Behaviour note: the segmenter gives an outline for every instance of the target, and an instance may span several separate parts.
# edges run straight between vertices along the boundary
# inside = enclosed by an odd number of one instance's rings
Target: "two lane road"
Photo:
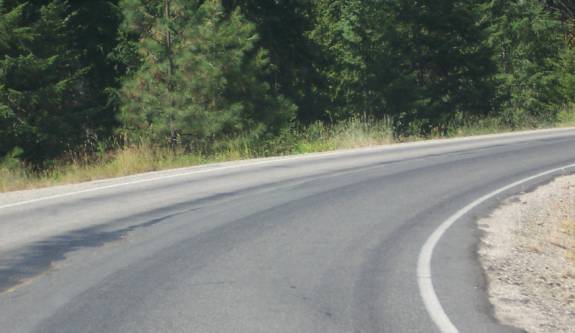
[[[575,129],[566,129],[400,145],[289,158],[251,161],[193,168],[30,192],[0,195],[0,332],[12,333],[25,332],[342,332],[442,332],[434,322],[422,298],[418,282],[418,261],[424,242],[453,214],[478,198],[514,182],[551,169],[575,163]],[[459,332],[520,332],[495,321],[485,291],[486,283],[475,252],[480,234],[474,222],[510,195],[531,189],[570,169],[533,179],[490,198],[457,221],[438,241],[431,260],[431,274],[435,294],[449,320]]]

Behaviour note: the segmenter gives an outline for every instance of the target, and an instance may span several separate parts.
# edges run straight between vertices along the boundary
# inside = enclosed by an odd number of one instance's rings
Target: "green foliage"
[[[490,59],[491,50],[483,45],[486,36],[477,5],[481,2],[468,0],[456,1],[406,1],[394,2],[386,7],[387,19],[393,23],[393,45],[401,59],[399,65],[401,72],[399,86],[406,92],[407,102],[397,103],[403,108],[394,110],[400,130],[410,133],[430,133],[434,131],[442,132],[453,126],[457,126],[461,118],[487,114],[492,110],[493,82],[495,67]]]
[[[321,0],[314,3],[314,13],[315,20],[314,28],[309,34],[310,39],[321,48],[322,62],[318,64],[318,69],[328,86],[320,91],[329,103],[325,103],[325,112],[331,120],[338,120],[350,118],[356,113],[361,111],[366,112],[367,102],[365,98],[367,71],[368,67],[364,51],[365,40],[363,36],[367,27],[363,23],[364,11],[369,9],[369,5],[364,5],[360,0],[344,1]]]
[[[7,34],[2,34],[0,44],[0,156],[6,155],[16,145],[23,149],[22,158],[39,165],[47,159],[58,156],[67,150],[73,149],[90,137],[98,134],[98,129],[113,117],[103,117],[100,111],[107,102],[107,98],[102,97],[102,85],[91,84],[90,75],[91,70],[83,47],[78,47],[76,34],[81,27],[78,23],[76,14],[66,0],[28,3],[22,1],[0,2],[0,31],[11,31]]]
[[[74,0],[69,2],[70,9],[75,14],[71,16],[70,26],[74,27],[73,34],[75,48],[79,50],[81,63],[87,70],[84,80],[84,88],[82,92],[85,102],[83,107],[90,116],[84,120],[90,123],[84,125],[90,128],[89,139],[95,141],[104,140],[111,135],[118,124],[116,117],[117,101],[109,97],[113,89],[118,88],[118,79],[123,73],[119,67],[119,62],[112,59],[110,55],[117,46],[117,35],[121,17],[117,5],[119,0]]]
[[[178,0],[164,1],[164,6],[155,1],[125,0],[121,4],[125,13],[124,33],[138,36],[135,42],[140,61],[131,71],[122,88],[123,107],[121,117],[130,133],[150,138],[156,142],[182,143],[188,146],[201,143],[219,136],[236,134],[250,130],[260,131],[280,128],[291,121],[296,108],[260,77],[266,74],[269,66],[268,54],[264,49],[256,47],[258,39],[254,25],[246,20],[238,10],[226,13],[218,0],[199,2]]]
[[[307,123],[320,119],[325,119],[325,95],[320,92],[326,85],[324,77],[319,73],[318,64],[323,63],[322,51],[307,36],[307,32],[313,28],[314,16],[313,11],[314,1],[302,0],[263,1],[259,0],[223,0],[222,2],[228,13],[239,8],[249,21],[254,23],[259,39],[256,44],[269,52],[270,67],[263,78],[283,96],[293,102],[298,108],[297,117],[299,121]]]
[[[13,42],[9,50],[5,50],[0,61],[0,103],[4,106],[2,114],[13,134],[12,139],[24,148],[26,156],[31,159],[41,159],[56,151],[62,151],[66,145],[64,133],[71,138],[78,139],[78,114],[84,111],[77,108],[80,104],[78,86],[85,71],[78,61],[79,55],[71,46],[71,32],[68,25],[70,15],[65,1],[55,1],[47,5],[37,8],[37,18],[26,26],[23,17],[23,11],[33,11],[29,6],[19,6],[9,12],[13,26],[20,17],[17,28],[26,32],[24,36]]]
[[[389,0],[385,1],[331,0],[0,0],[0,159],[23,162],[44,170],[61,157],[82,153],[97,159],[113,150],[144,143],[159,149],[227,156],[227,148],[240,156],[309,151],[344,146],[339,140],[349,133],[370,133],[349,136],[349,142],[369,142],[373,131],[356,126],[360,117],[374,124],[385,123],[385,136],[392,121],[394,137],[429,137],[531,127],[570,121],[575,98],[575,5],[566,0]]]
[[[428,133],[453,126],[465,116],[484,115],[491,111],[494,91],[493,80],[496,68],[491,59],[491,50],[483,45],[487,33],[480,21],[481,17],[475,1],[461,0],[457,1],[435,1],[431,2],[409,1],[367,2],[359,1],[315,1],[315,26],[308,36],[321,48],[323,57],[318,66],[328,85],[321,91],[330,102],[325,109],[334,119],[346,118],[362,112],[378,117],[393,116],[396,120],[396,128],[401,133]]]
[[[28,30],[19,26],[21,20],[23,7],[22,5],[9,10],[5,10],[0,17],[0,54],[5,55],[12,51],[19,40],[25,40],[28,36]],[[0,100],[0,157],[4,156],[10,150],[17,145],[16,139],[20,131],[19,121],[14,111],[7,105],[7,101]],[[0,91],[4,91],[6,83],[0,81]],[[0,67],[0,77],[4,75],[4,69]],[[0,8],[4,9],[4,2],[0,0]]]
[[[502,102],[501,117],[511,126],[516,126],[525,122],[554,121],[561,105],[565,102],[565,96],[561,92],[562,83],[569,85],[572,79],[567,78],[574,73],[565,72],[561,65],[561,58],[567,47],[564,26],[555,14],[545,9],[543,3],[537,0],[528,0],[513,2],[498,0],[493,0],[488,5],[488,18],[491,22],[488,45],[495,50],[494,58],[498,66],[498,99]]]

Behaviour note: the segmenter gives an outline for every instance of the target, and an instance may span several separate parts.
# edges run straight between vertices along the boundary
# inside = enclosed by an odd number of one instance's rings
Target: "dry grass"
[[[166,150],[157,149],[141,146],[136,146],[114,151],[100,158],[90,160],[83,158],[74,157],[60,162],[50,169],[40,173],[32,173],[23,168],[16,168],[0,167],[0,192],[19,190],[42,187],[116,177],[168,168],[197,164],[201,162],[197,157],[188,155],[183,158]]]
[[[116,149],[96,156],[90,155],[75,155],[55,162],[54,167],[39,173],[34,173],[11,160],[0,164],[0,192],[12,191],[88,181],[130,175],[145,172],[197,165],[214,162],[229,161],[261,157],[297,154],[354,148],[444,137],[437,132],[427,137],[416,136],[410,137],[394,138],[391,119],[377,121],[360,117],[341,122],[332,126],[317,122],[304,128],[286,130],[276,137],[265,139],[250,136],[236,138],[215,143],[209,152],[188,153],[182,150],[172,150],[144,145],[138,145]],[[471,122],[448,133],[447,137],[458,137],[512,131],[495,120],[488,119]],[[575,124],[575,112],[564,111],[561,116],[561,125]]]
[[[563,241],[560,245],[565,248],[567,254],[567,258],[575,264],[575,217],[571,216],[571,217],[563,219],[560,225],[561,232],[567,235],[564,242]]]
[[[56,162],[52,168],[39,173],[34,173],[13,162],[0,165],[0,192],[20,190],[110,178],[152,171],[197,165],[215,162],[239,160],[250,158],[326,151],[392,143],[393,139],[390,121],[374,121],[362,119],[353,119],[334,126],[317,123],[303,129],[286,131],[276,138],[264,141],[251,137],[241,137],[216,143],[209,153],[192,153],[181,150],[174,150],[146,145],[142,144],[113,150],[98,156],[77,154]]]

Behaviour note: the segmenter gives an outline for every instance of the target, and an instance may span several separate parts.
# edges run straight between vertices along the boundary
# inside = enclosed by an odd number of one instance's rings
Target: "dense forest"
[[[332,125],[356,117],[390,121],[395,136],[440,134],[469,123],[491,118],[511,129],[555,122],[560,111],[569,108],[575,97],[575,2],[566,0],[231,0],[0,0],[0,158],[16,159],[37,167],[75,151],[98,151],[142,143],[189,151],[208,150],[217,143],[240,136],[263,142],[272,141],[287,130],[320,122]]]

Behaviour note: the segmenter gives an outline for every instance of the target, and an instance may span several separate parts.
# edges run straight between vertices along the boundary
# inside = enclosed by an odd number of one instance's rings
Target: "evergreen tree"
[[[558,12],[563,20],[571,21],[575,19],[575,2],[568,0],[546,0],[547,7]]]
[[[366,81],[368,74],[366,60],[364,52],[365,32],[368,28],[366,25],[364,12],[369,6],[360,1],[355,0],[349,1],[330,1],[320,0],[315,2],[313,15],[315,19],[314,29],[309,32],[309,36],[321,50],[321,61],[317,61],[315,65],[327,83],[325,89],[318,91],[324,94],[329,103],[324,105],[324,112],[333,120],[339,120],[351,117],[357,113],[368,111],[369,103],[365,100],[366,92]]]
[[[118,79],[123,73],[119,66],[118,61],[111,58],[112,53],[116,47],[118,30],[121,18],[118,8],[118,0],[75,0],[69,2],[72,14],[70,25],[74,39],[74,46],[80,53],[80,60],[83,67],[88,68],[85,76],[84,103],[82,107],[89,116],[86,120],[85,127],[90,128],[91,138],[95,140],[101,140],[112,135],[117,125],[116,112],[118,107],[117,100],[113,99],[112,89],[118,88]]]
[[[0,157],[16,155],[39,166],[64,152],[91,149],[111,135],[120,124],[126,139],[146,139],[155,144],[176,145],[206,149],[217,140],[248,133],[262,139],[299,124],[321,120],[334,122],[364,114],[377,118],[393,116],[398,134],[444,133],[470,119],[486,116],[502,118],[510,127],[555,120],[558,110],[575,101],[575,6],[568,0],[525,0],[512,2],[501,0],[392,0],[388,1],[334,0],[73,0],[0,0]]]
[[[321,51],[313,41],[308,38],[307,34],[313,27],[314,15],[313,11],[314,1],[300,0],[263,1],[259,0],[223,0],[222,3],[228,12],[239,9],[249,21],[254,24],[259,37],[256,46],[267,50],[270,64],[263,77],[269,85],[298,106],[298,119],[303,122],[310,122],[320,119],[325,119],[326,100],[322,90],[326,88],[327,83],[319,72],[317,65],[325,60]]]
[[[88,129],[83,125],[89,116],[83,107],[85,87],[83,78],[86,72],[80,61],[80,52],[74,48],[72,30],[69,25],[71,16],[67,1],[61,0],[54,0],[45,5],[37,6],[26,4],[8,6],[4,4],[0,10],[4,20],[12,23],[14,31],[26,32],[24,36],[13,36],[9,49],[4,49],[0,59],[0,102],[3,106],[3,117],[9,124],[12,146],[18,146],[24,150],[22,158],[37,163],[56,156],[82,142]],[[7,153],[8,146],[0,154]]]
[[[21,26],[23,5],[18,6],[7,10],[3,0],[0,0],[0,9],[2,10],[0,17],[0,55],[5,57],[10,55],[17,46],[19,41],[30,39],[30,30]],[[0,100],[0,158],[15,148],[19,138],[25,130],[23,127],[25,125],[13,109],[9,107],[7,100]],[[6,82],[0,80],[0,91],[6,90]],[[0,77],[4,77],[4,68],[0,66]]]
[[[126,0],[121,3],[125,14],[124,34],[137,35],[132,48],[137,50],[137,57],[125,57],[136,60],[122,89],[124,105],[121,117],[129,132],[152,138],[157,142],[166,139],[173,144],[177,142],[186,144],[199,143],[224,135],[233,135],[245,131],[263,131],[281,127],[290,120],[295,108],[260,77],[267,72],[269,64],[267,52],[256,46],[258,39],[254,26],[245,19],[237,9],[227,14],[218,0],[203,1],[165,0],[161,5],[156,1]]]
[[[378,117],[394,115],[399,132],[416,134],[445,130],[466,117],[488,113],[492,108],[495,66],[490,58],[490,49],[483,47],[486,36],[475,1],[467,0],[453,1],[399,1],[377,2],[349,1],[316,1],[314,14],[316,25],[310,36],[321,48],[322,53],[327,60],[319,63],[320,70],[329,83],[326,93],[336,114],[345,117],[360,113],[366,113]]]
[[[478,2],[470,0],[444,1],[410,1],[399,1],[388,7],[388,18],[396,27],[394,33],[398,52],[403,59],[401,67],[407,77],[412,80],[412,105],[405,105],[406,109],[396,111],[398,124],[402,131],[428,133],[432,131],[445,132],[448,128],[456,126],[462,119],[489,113],[492,108],[495,67],[491,59],[491,50],[484,45],[486,37],[484,28],[480,23],[480,14],[477,6]]]
[[[504,120],[512,127],[526,122],[553,121],[565,97],[561,92],[561,82],[563,74],[560,59],[567,46],[566,42],[564,26],[555,14],[545,9],[543,3],[537,0],[528,0],[513,2],[498,0],[493,0],[489,5],[490,34],[489,45],[496,50],[495,59],[498,66],[499,92],[498,97],[503,103],[501,113]]]

